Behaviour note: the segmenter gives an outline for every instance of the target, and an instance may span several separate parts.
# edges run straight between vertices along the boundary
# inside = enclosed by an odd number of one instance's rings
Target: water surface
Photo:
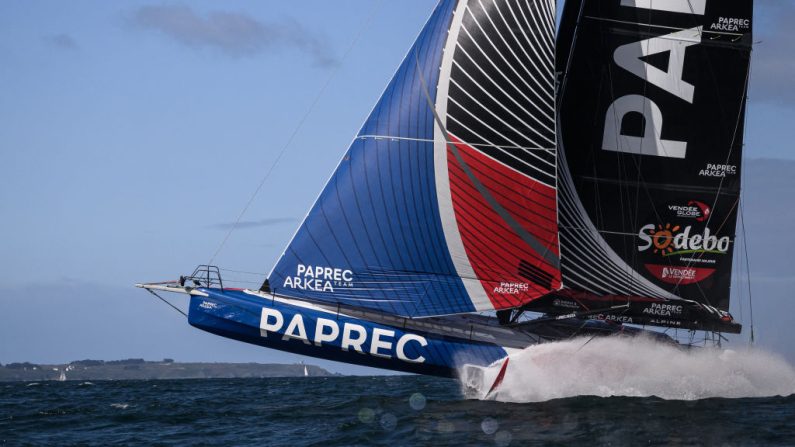
[[[74,445],[141,444],[178,445],[321,445],[325,446],[374,445],[793,445],[795,441],[795,397],[732,399],[717,398],[692,401],[664,400],[654,397],[578,397],[523,404],[464,399],[457,381],[415,376],[386,377],[358,377],[144,381],[0,383],[0,444]]]

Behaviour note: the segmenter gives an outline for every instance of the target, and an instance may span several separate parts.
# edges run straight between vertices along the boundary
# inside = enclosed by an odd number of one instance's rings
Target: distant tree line
[[[36,364],[33,364],[29,362],[13,362],[15,363],[10,363],[6,365],[5,364],[5,368],[12,369],[24,369],[22,370],[30,369],[39,368],[40,366]]]
[[[73,361],[69,364],[79,366],[99,366],[104,364],[105,362],[101,360],[96,360],[87,359],[83,360]]]
[[[74,361],[69,364],[76,366],[84,366],[88,367],[92,366],[111,365],[125,365],[142,364],[146,363],[144,359],[138,358],[129,358],[131,359],[115,360],[108,361],[98,360],[89,359]]]
[[[69,365],[87,367],[107,365],[119,365],[123,366],[130,365],[139,365],[147,363],[143,358],[131,358],[127,359],[106,361],[90,359],[78,360],[68,363]],[[0,362],[0,368],[4,367],[10,369],[36,369],[41,368],[41,365],[28,362],[12,362],[4,365]],[[161,363],[174,363],[174,359],[168,358],[164,358]]]

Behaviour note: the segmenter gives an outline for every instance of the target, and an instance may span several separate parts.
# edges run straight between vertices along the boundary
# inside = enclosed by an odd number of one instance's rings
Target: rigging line
[[[555,176],[556,184],[554,202],[555,208],[554,212],[556,221],[559,226],[560,222],[560,194],[559,190],[560,186],[560,160],[557,148],[560,142],[559,137],[558,119],[555,115],[557,114],[557,98],[553,103],[555,111],[553,115],[553,120],[555,148],[554,154],[555,160]],[[557,3],[553,6],[550,2],[550,39],[553,49],[553,57],[557,59],[557,49],[554,43],[557,39],[557,34],[556,29],[557,25],[556,21]],[[552,72],[553,96],[557,94],[558,86],[557,61],[555,61]],[[557,249],[557,253],[562,254],[560,231],[558,227],[556,233],[555,244]],[[562,270],[559,276],[559,291],[565,288]],[[521,6],[519,6],[520,11],[521,13]]]
[[[263,281],[252,281],[236,279],[229,279],[224,281],[226,285],[227,284],[244,284],[257,285],[261,285]],[[228,288],[230,287],[225,287]]]
[[[653,199],[648,183],[646,183],[641,166],[643,162],[643,157],[630,157],[635,169],[637,177],[635,188],[635,199],[634,220],[635,224],[633,228],[637,228],[637,222],[639,218],[640,209],[641,189],[645,194],[658,221],[662,221],[660,214]],[[632,271],[630,275],[632,281],[637,282],[639,278],[639,272],[636,267],[638,262],[638,252],[634,250],[629,250],[632,254]],[[648,79],[644,79],[643,90],[643,94],[644,108],[648,106],[649,99],[647,92],[649,85]],[[670,293],[678,298],[678,284]],[[646,40],[646,50],[650,51],[650,40]],[[651,27],[651,13],[649,13],[647,26]],[[641,141],[641,147],[640,152],[643,153],[643,141]],[[612,67],[608,70],[612,78]],[[611,93],[614,93],[613,86],[611,82]],[[673,260],[668,260],[669,265],[673,264]],[[617,171],[621,176],[621,169]],[[614,100],[616,95],[613,95]],[[650,124],[646,123],[647,127]]]
[[[183,311],[177,307],[167,300],[161,297],[161,296],[150,289],[145,289],[149,292],[156,297],[175,310],[181,314],[188,319],[188,315]]]
[[[642,168],[644,157],[630,157],[636,171],[635,200],[635,207],[630,218],[632,221],[632,228],[638,228],[640,211],[641,193],[642,189],[651,203],[652,209],[660,222],[660,217],[655,203],[652,199],[649,189],[649,185],[645,183]],[[624,249],[632,253],[632,267],[631,280],[636,283],[638,279],[639,259],[639,252],[633,248],[629,249],[626,245],[627,239],[624,239]],[[649,86],[648,79],[644,79],[643,89],[644,109],[649,106],[648,90]],[[645,40],[646,44],[646,52],[650,54],[651,40]],[[679,292],[676,287],[671,293],[678,297]],[[643,144],[644,140],[641,140],[640,152],[643,153]],[[650,26],[651,18],[651,14],[649,14],[649,24]],[[623,188],[620,188],[621,193],[623,194]],[[651,123],[645,123],[647,127]],[[631,244],[634,245],[634,237]],[[674,261],[668,261],[670,265]],[[619,175],[621,175],[621,170],[619,170]],[[674,57],[671,53],[670,57]],[[622,224],[626,222],[622,220]]]
[[[747,245],[747,238],[744,213],[744,208],[741,202],[740,207],[740,215],[743,238],[743,243],[745,255],[745,259],[747,278],[749,302],[750,324],[750,343],[754,345],[755,339],[752,293],[749,255]]]
[[[724,164],[729,164],[734,151],[741,125],[744,127],[747,123],[747,115],[741,123],[741,118],[747,114],[743,112],[743,108],[747,108],[747,102],[751,71],[750,55],[749,57],[749,63],[747,68],[746,75],[741,103],[741,108],[735,126],[726,160]],[[708,228],[715,214],[714,211],[717,205],[726,177],[720,179],[715,198],[712,203],[712,207],[713,213],[710,214],[705,223]],[[724,221],[720,226],[722,228],[731,215],[734,209],[739,204],[740,198],[738,197]],[[691,267],[695,258],[694,256],[691,261],[687,263],[687,268]],[[742,195],[742,187],[740,192]],[[739,161],[742,162],[742,157]],[[742,144],[740,148],[742,151]]]
[[[557,82],[556,88],[555,109],[555,123],[556,157],[556,179],[560,182],[560,169],[561,163],[567,163],[565,152],[561,152],[563,140],[561,126],[562,97],[566,90],[571,65],[571,61],[574,50],[579,34],[580,21],[582,20],[585,3],[581,2],[572,34],[572,40],[568,49],[566,57],[566,65],[563,69],[560,80],[558,79],[557,66],[557,47],[555,57],[556,55],[555,79]],[[559,225],[561,222],[561,198],[559,192],[557,198],[557,209],[556,213]],[[561,280],[560,287],[564,288],[566,282],[570,280],[570,276],[563,272],[563,265],[561,271]],[[561,24],[556,23],[557,29],[554,37],[556,41],[559,39],[563,20],[561,15]],[[563,250],[564,244],[559,233],[558,240],[558,253],[563,254]],[[569,170],[565,167],[564,172]],[[557,187],[561,187],[559,182]]]
[[[266,277],[267,275],[263,273],[259,272],[254,272],[237,270],[221,268],[218,268],[222,271],[234,273],[247,274]]]
[[[740,100],[741,106],[739,111],[730,143],[729,150],[724,163],[728,165],[731,160],[732,155],[734,151],[740,129],[747,126],[747,113],[744,113],[747,108],[747,103],[752,66],[750,52],[748,62],[742,95]],[[720,197],[726,177],[722,177],[719,183],[715,198],[712,204],[712,209],[714,210]],[[711,222],[714,215],[714,211],[708,218],[706,223],[707,227]],[[717,77],[710,64],[711,73],[713,78],[717,80]],[[740,151],[743,145],[741,140]],[[742,162],[742,157],[740,154],[740,162]],[[739,137],[742,139],[742,135]]]
[[[207,264],[212,265],[215,259],[224,247],[246,213],[281,160],[308,118],[311,114],[332,81],[349,55],[384,4],[384,1],[379,1],[375,5],[359,31],[355,36],[341,57],[340,62],[334,67],[315,97],[309,107],[301,118],[286,142],[253,193],[233,224],[212,256]]]
[[[597,183],[594,187],[595,192],[593,204],[592,204],[594,211],[592,221],[596,229],[605,227],[605,207],[600,198],[604,189],[601,184]],[[607,69],[606,81],[604,76],[600,77],[600,81],[597,93],[597,97],[601,97],[603,90],[607,91],[613,101],[617,98],[615,90],[613,71],[612,64],[608,64]],[[602,151],[600,146],[598,150],[595,148],[601,145],[589,145],[591,158],[596,159]],[[591,163],[591,169],[593,178],[599,178],[599,167],[597,163]],[[600,119],[595,113],[594,115],[591,128],[598,129]],[[628,276],[630,289],[636,285],[634,279],[634,273],[629,273]],[[613,112],[615,119],[621,119],[618,116],[618,111],[614,108]],[[634,272],[634,265],[628,266],[630,271]],[[617,167],[618,177],[621,173],[619,167]],[[575,186],[575,194],[579,194]],[[615,163],[620,163],[618,159],[618,156]],[[616,180],[621,180],[621,177]]]
[[[740,290],[737,300],[738,300],[740,321],[744,323],[746,320],[744,316],[744,304],[745,298],[742,294],[741,270],[737,267],[735,271],[733,268],[733,273],[736,272],[736,274],[733,274],[731,280],[731,290]],[[741,256],[740,250],[735,248],[733,252],[732,261],[732,266],[740,266]]]
[[[752,290],[750,266],[750,256],[748,252],[747,237],[745,222],[744,206],[745,200],[745,194],[746,188],[741,187],[738,207],[741,221],[741,225],[746,268],[748,287],[748,291],[750,326],[749,342],[753,345],[755,342],[755,335],[753,313]],[[746,83],[746,95],[745,99],[746,109],[748,106],[748,85],[752,77],[753,67],[752,61],[753,53],[753,44],[750,51],[748,71]],[[743,113],[743,127],[747,129],[748,121],[748,113]],[[741,170],[741,175],[740,184],[743,185],[743,177],[746,176],[745,170]]]
[[[583,18],[584,2],[581,2],[579,10],[571,44],[566,59],[566,66],[563,73],[563,78],[560,82],[559,93],[556,99],[557,106],[556,109],[556,121],[559,120],[560,114],[560,110],[562,107],[562,98],[567,86],[567,82],[569,77],[571,62],[577,40],[579,35],[578,31],[580,27],[580,22]]]

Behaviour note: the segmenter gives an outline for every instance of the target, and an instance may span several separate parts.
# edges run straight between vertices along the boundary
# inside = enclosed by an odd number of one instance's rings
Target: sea
[[[580,341],[539,347],[512,356],[503,383],[494,391],[489,390],[495,367],[485,369],[476,375],[485,383],[410,375],[137,381],[0,382],[0,445],[124,445],[333,446],[379,445],[400,446],[544,446],[601,445],[718,446],[795,446],[795,369],[774,354],[752,351],[711,350],[687,351],[605,339],[586,344]]]
[[[584,396],[531,403],[510,403],[466,399],[454,380],[414,376],[136,381],[15,383],[0,385],[0,445],[249,445],[253,446],[450,445],[628,445],[795,446],[795,396],[735,399],[716,398],[694,401],[675,401],[652,397],[609,397]]]

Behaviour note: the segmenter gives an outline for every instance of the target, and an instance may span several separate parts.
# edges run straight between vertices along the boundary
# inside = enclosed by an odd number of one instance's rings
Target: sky
[[[231,270],[264,274],[269,271],[433,9],[436,0],[374,1],[370,0],[234,1],[40,1],[0,1],[0,262],[0,364],[14,361],[63,362],[84,358],[169,357],[186,361],[223,361],[294,362],[303,358],[215,337],[189,327],[181,317],[132,284],[174,278],[211,259],[274,161],[288,148],[213,262]],[[790,144],[795,138],[795,58],[795,0],[757,0],[754,60],[745,153],[748,159],[795,160]],[[775,310],[791,305],[783,296],[794,281],[787,269],[775,268],[772,275],[752,267],[764,280],[759,294],[776,294],[774,306],[758,298],[757,313],[778,318],[766,335],[771,347],[795,359],[795,350],[773,343],[787,322]],[[757,161],[755,166],[783,169],[790,183],[773,184],[763,168],[748,170],[748,191],[764,206],[787,208],[795,180],[795,163]],[[782,248],[793,247],[794,235],[766,227],[770,219],[761,218],[755,224],[749,220],[752,243],[756,224],[762,250],[750,249],[755,265],[787,265],[786,252],[777,257]],[[336,372],[367,373],[373,370],[311,360]],[[257,283],[261,276],[229,273],[233,278]],[[758,205],[758,217],[776,212]]]

